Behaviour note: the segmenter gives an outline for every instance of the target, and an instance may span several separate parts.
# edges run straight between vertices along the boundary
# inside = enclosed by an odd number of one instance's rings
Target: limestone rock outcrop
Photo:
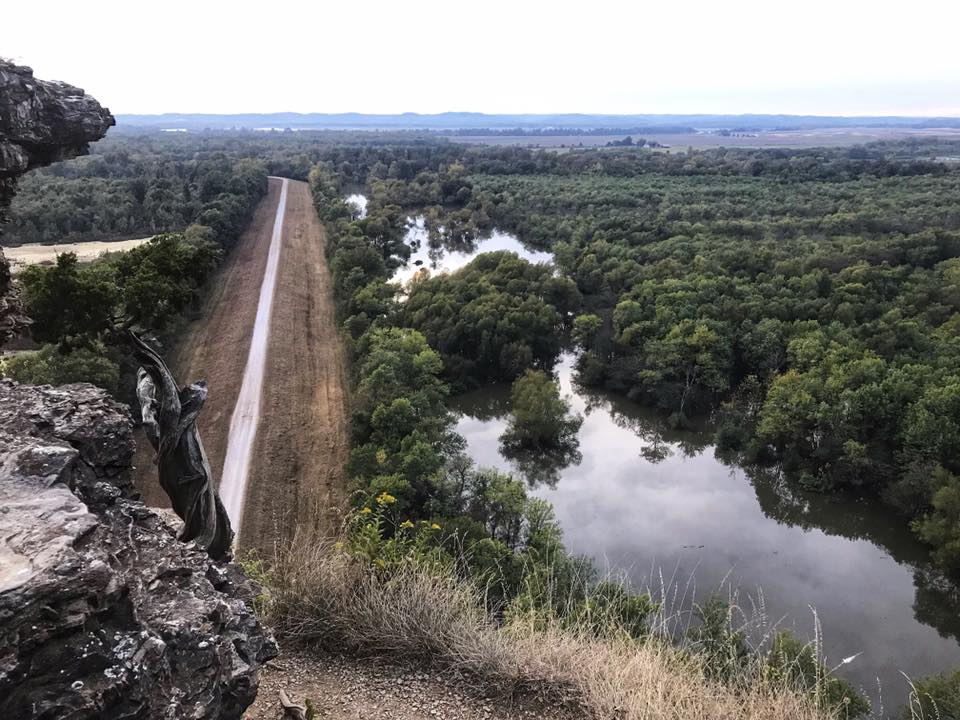
[[[256,618],[252,604],[259,589],[236,565],[215,562],[191,543],[180,543],[168,518],[138,502],[131,478],[132,426],[127,410],[94,386],[31,387],[0,379],[0,717],[9,720],[32,718],[99,718],[190,719],[239,718],[255,696],[262,664],[277,653],[275,642]]]
[[[17,178],[30,169],[88,153],[88,143],[102,138],[115,122],[110,112],[82,90],[65,83],[35,80],[31,69],[0,59],[0,225],[6,220],[6,211],[14,194]],[[22,328],[25,322],[12,291],[8,264],[0,251],[0,344]]]
[[[5,342],[18,333],[30,323],[22,313],[17,296],[14,290],[8,261],[4,257],[2,247],[0,247],[0,349]]]
[[[129,412],[94,386],[31,387],[0,379],[0,719],[100,718],[158,720],[238,719],[256,696],[260,667],[278,651],[270,633],[258,622],[253,605],[259,589],[235,564],[216,562],[193,544],[178,542],[171,518],[142,504],[132,483],[133,437]],[[2,223],[19,175],[32,168],[85,153],[89,143],[102,137],[115,121],[108,111],[77,87],[35,80],[30,69],[0,60],[0,219]],[[0,250],[0,345],[26,322],[12,294],[9,269]]]

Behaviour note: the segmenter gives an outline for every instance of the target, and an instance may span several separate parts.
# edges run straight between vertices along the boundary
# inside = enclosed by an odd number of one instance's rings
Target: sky
[[[208,0],[119,1],[35,0],[5,3],[0,24],[0,55],[33,67],[38,78],[64,80],[87,90],[115,113],[205,112],[363,112],[376,113],[466,111],[497,113],[786,113],[790,114],[960,116],[960,55],[956,33],[960,23],[959,0],[804,0],[680,0],[675,2],[527,0],[337,0],[256,2]]]

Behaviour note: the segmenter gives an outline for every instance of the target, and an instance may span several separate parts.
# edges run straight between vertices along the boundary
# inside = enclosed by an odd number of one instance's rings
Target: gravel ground
[[[336,656],[299,653],[286,653],[264,670],[257,700],[244,716],[246,720],[279,720],[284,717],[279,700],[279,689],[284,689],[293,701],[302,704],[308,699],[314,704],[317,718],[379,720],[516,720],[538,718],[553,720],[582,720],[583,716],[571,708],[558,708],[527,698],[509,700],[485,697],[452,675],[382,664],[375,660],[361,660]]]

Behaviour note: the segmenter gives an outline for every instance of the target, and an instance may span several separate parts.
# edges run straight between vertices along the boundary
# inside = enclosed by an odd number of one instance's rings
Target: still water
[[[531,248],[522,243],[516,236],[496,230],[486,237],[464,239],[458,242],[431,237],[423,215],[407,217],[404,242],[410,250],[410,256],[406,262],[394,270],[390,280],[405,286],[413,276],[426,270],[430,275],[453,272],[463,267],[479,254],[500,251],[510,251],[533,263],[552,263],[552,253]],[[355,193],[345,196],[344,201],[352,208],[357,220],[367,216],[368,199],[364,194]]]
[[[580,456],[564,467],[545,461],[541,467],[519,466],[501,455],[499,437],[507,425],[509,386],[487,388],[452,399],[459,418],[456,430],[467,440],[467,451],[479,466],[495,467],[532,480],[532,494],[552,502],[570,552],[591,556],[602,569],[625,573],[636,586],[659,588],[662,582],[671,586],[670,601],[678,611],[718,589],[739,588],[739,604],[747,609],[762,608],[769,622],[812,639],[817,617],[822,627],[824,653],[831,668],[852,655],[861,654],[837,672],[865,690],[877,706],[878,679],[887,716],[894,714],[910,692],[901,671],[915,678],[960,666],[960,598],[928,568],[925,549],[912,538],[903,521],[874,502],[799,492],[786,486],[772,471],[749,472],[716,459],[709,432],[671,432],[658,416],[620,397],[576,387],[572,381],[573,356],[564,354],[556,369],[563,393],[570,396],[572,408],[585,417],[578,435]]]
[[[367,211],[368,198],[363,194],[356,193],[345,196],[344,200],[352,209],[356,218],[359,219],[363,219],[366,217]]]
[[[454,245],[431,242],[423,217],[409,218],[404,241],[411,249],[411,255],[407,263],[396,270],[391,280],[405,285],[414,275],[425,269],[432,274],[455,271],[463,267],[479,254],[504,250],[510,251],[533,263],[552,262],[552,253],[534,250],[525,246],[515,236],[494,230],[489,236]]]
[[[659,415],[616,395],[578,387],[573,381],[573,355],[561,357],[554,371],[574,411],[584,415],[576,454],[517,463],[501,454],[499,438],[507,424],[509,386],[493,386],[453,398],[450,405],[459,416],[457,431],[467,440],[467,451],[478,465],[497,468],[527,479],[532,494],[552,502],[570,552],[593,557],[600,569],[624,575],[638,588],[652,588],[678,614],[714,592],[735,596],[744,613],[812,640],[819,624],[826,663],[870,696],[877,717],[896,716],[910,691],[903,674],[916,678],[960,667],[960,591],[931,569],[926,549],[912,536],[904,521],[871,499],[805,493],[785,483],[775,471],[728,465],[715,455],[711,430],[673,431]],[[411,247],[410,261],[396,270],[391,280],[404,284],[425,267],[432,273],[456,271],[482,252],[509,250],[533,262],[550,262],[551,254],[530,249],[512,235],[495,231],[490,237],[448,248],[430,240],[422,216],[409,219],[405,242]],[[366,198],[357,194],[347,200],[365,214]]]

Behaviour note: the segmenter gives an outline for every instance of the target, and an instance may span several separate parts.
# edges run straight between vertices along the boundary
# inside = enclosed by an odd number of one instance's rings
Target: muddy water
[[[496,467],[532,480],[532,494],[552,502],[570,551],[591,556],[603,568],[626,573],[637,586],[671,585],[670,601],[678,610],[720,588],[739,587],[740,603],[751,613],[754,607],[764,610],[768,622],[796,630],[804,638],[813,638],[816,617],[822,626],[824,649],[830,667],[860,653],[836,671],[864,689],[877,705],[879,680],[887,716],[907,699],[908,688],[901,671],[915,678],[960,666],[960,600],[929,570],[925,549],[912,538],[904,523],[876,503],[860,499],[802,493],[787,486],[774,472],[748,471],[725,464],[715,456],[708,431],[679,433],[668,430],[663,419],[624,399],[575,387],[571,380],[573,357],[564,355],[556,370],[563,390],[586,419],[578,435],[580,457],[565,467],[545,460],[537,466],[519,467],[501,455],[498,438],[507,424],[508,387],[489,388],[455,398],[452,406],[460,415],[457,431],[467,439],[467,451],[479,465]]]

